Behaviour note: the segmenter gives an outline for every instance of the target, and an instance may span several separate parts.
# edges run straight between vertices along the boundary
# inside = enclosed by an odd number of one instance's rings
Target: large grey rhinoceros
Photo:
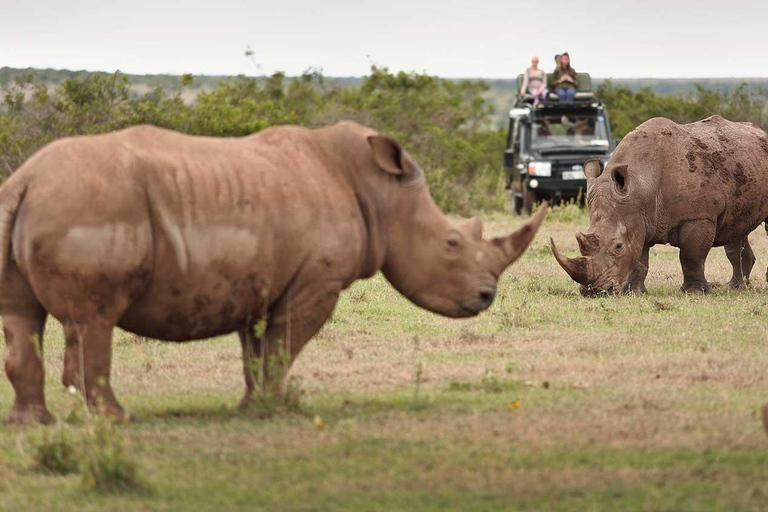
[[[668,244],[680,248],[680,260],[684,277],[682,290],[686,292],[707,292],[710,288],[704,274],[705,261],[711,247],[724,246],[733,270],[729,285],[735,288],[744,288],[755,261],[747,236],[768,216],[768,138],[764,132],[750,123],[736,123],[714,116],[695,123],[679,125],[665,118],[654,118],[640,125],[626,136],[616,150],[602,173],[599,160],[591,160],[585,164],[590,225],[587,234],[577,234],[577,240],[582,257],[572,258],[563,256],[552,241],[552,250],[558,262],[573,279],[582,285],[582,293],[627,291],[644,294],[650,247],[656,244]]]
[[[110,387],[111,339],[115,325],[140,335],[172,341],[199,339],[232,332],[239,332],[246,368],[257,355],[265,362],[283,343],[292,360],[331,315],[341,291],[357,279],[370,277],[380,270],[395,288],[419,306],[448,317],[474,316],[492,304],[500,274],[529,246],[546,213],[545,207],[526,225],[506,237],[483,240],[481,222],[477,218],[461,224],[446,218],[432,201],[421,170],[395,140],[356,123],[345,122],[320,130],[283,126],[242,138],[213,138],[189,136],[149,126],[136,127],[105,135],[69,138],[55,142],[31,157],[0,190],[0,307],[6,341],[5,369],[16,393],[9,422],[53,421],[45,405],[42,348],[43,327],[48,313],[62,322],[66,339],[62,383],[83,388],[89,405],[98,404],[106,414],[124,415]],[[256,387],[250,371],[246,371],[245,405]],[[265,334],[255,338],[253,326],[263,318],[269,319]]]

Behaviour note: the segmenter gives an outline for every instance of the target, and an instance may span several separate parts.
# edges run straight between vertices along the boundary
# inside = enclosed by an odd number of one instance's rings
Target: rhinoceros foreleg
[[[47,313],[37,300],[29,286],[15,265],[10,265],[4,274],[0,297],[0,313],[2,317],[5,336],[5,371],[15,391],[15,398],[13,406],[6,419],[8,423],[51,423],[55,420],[46,407],[44,393],[43,330]]]
[[[749,283],[749,277],[755,262],[755,257],[747,237],[746,236],[739,241],[725,246],[725,252],[733,268],[733,273],[731,278],[727,284],[732,288],[737,289],[745,289]]]
[[[684,279],[681,290],[687,293],[706,293],[710,291],[710,286],[706,280],[704,271],[706,258],[713,245],[715,236],[715,223],[708,221],[703,220],[685,223],[679,228],[679,236],[680,258]]]
[[[276,381],[285,371],[274,376],[271,361],[275,361],[277,356],[284,354],[289,368],[305,345],[322,327],[330,316],[338,300],[341,290],[341,284],[334,281],[305,285],[298,291],[286,292],[280,300],[270,309],[266,331],[261,337],[246,335],[251,333],[241,331],[240,335],[243,348],[246,388],[245,394],[240,403],[241,408],[247,406],[253,394],[258,388],[258,384],[254,381],[255,373],[252,361],[258,360],[263,378],[262,382],[264,389],[279,392],[282,382]]]
[[[640,258],[630,274],[622,290],[624,292],[639,294],[643,294],[648,293],[644,283],[648,273],[649,263],[649,246],[646,245],[644,248]]]

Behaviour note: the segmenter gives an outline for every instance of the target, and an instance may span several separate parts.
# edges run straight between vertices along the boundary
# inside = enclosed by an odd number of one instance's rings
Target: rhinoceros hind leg
[[[112,336],[113,326],[97,321],[87,323],[77,323],[73,321],[64,321],[64,327],[66,343],[62,381],[67,386],[72,385],[84,392],[89,407],[104,414],[121,418],[125,418],[124,410],[117,401],[110,384]]]
[[[241,329],[238,333],[241,342],[243,357],[243,365],[246,387],[245,393],[239,404],[239,409],[245,409],[252,403],[252,397],[257,385],[257,370],[254,366],[258,361],[261,355],[262,340],[254,332],[254,325],[249,325],[248,327]]]
[[[734,289],[746,289],[749,283],[749,277],[752,269],[755,263],[755,257],[747,237],[743,237],[740,241],[725,246],[725,251],[733,269],[732,278],[727,282],[728,286]]]
[[[44,396],[43,332],[47,313],[37,300],[30,287],[15,265],[11,263],[4,273],[0,297],[0,313],[2,317],[5,336],[5,371],[15,391],[14,404],[6,419],[7,423],[39,423],[48,424],[54,422],[54,418],[47,409]]]
[[[715,233],[715,224],[711,222],[702,220],[687,223],[682,225],[679,230],[679,236],[680,258],[684,279],[681,290],[686,293],[706,293],[710,292],[710,286],[706,280],[704,271],[706,258],[714,243]]]

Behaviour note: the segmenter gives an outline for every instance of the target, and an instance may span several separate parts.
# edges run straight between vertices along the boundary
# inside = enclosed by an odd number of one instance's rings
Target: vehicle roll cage
[[[573,105],[582,105],[585,103],[597,103],[597,100],[592,90],[591,76],[587,73],[577,73],[578,86],[576,92],[573,102],[560,102],[558,97],[553,90],[548,91],[547,96],[535,106],[535,108],[542,108],[554,104],[561,108],[567,108]],[[519,74],[516,81],[518,94],[515,107],[522,107],[526,105],[534,107],[534,99],[533,95],[527,94],[520,95],[523,81],[525,75]]]

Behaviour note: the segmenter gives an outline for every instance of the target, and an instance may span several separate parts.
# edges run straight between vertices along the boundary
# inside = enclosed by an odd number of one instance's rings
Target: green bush
[[[648,86],[635,93],[627,87],[617,86],[608,80],[597,87],[596,94],[605,104],[609,112],[612,126],[613,136],[620,138],[640,124],[653,117],[665,117],[679,123],[688,123],[697,121],[712,115],[718,114],[732,121],[750,121],[765,130],[768,126],[768,90],[750,88],[745,82],[730,91],[709,90],[699,84],[695,84],[695,92],[691,94],[656,95]]]
[[[328,84],[320,73],[311,71],[290,80],[282,72],[263,78],[236,77],[221,82],[217,88],[199,93],[191,105],[182,100],[183,88],[192,86],[194,79],[189,75],[180,76],[178,86],[171,91],[158,87],[145,94],[134,94],[126,77],[122,73],[74,75],[50,90],[31,75],[19,77],[5,88],[4,104],[0,116],[0,173],[7,176],[43,145],[63,136],[103,133],[133,125],[147,123],[187,133],[214,136],[244,136],[271,126],[293,124],[316,127],[347,119],[355,120],[397,137],[424,169],[439,205],[445,210],[462,213],[503,208],[501,157],[504,146],[504,132],[490,129],[491,106],[482,98],[489,86],[479,82],[456,82],[416,73],[390,73],[387,69],[374,67],[358,89]]]
[[[86,425],[88,433],[85,438],[83,451],[81,455],[81,473],[85,486],[103,492],[128,491],[142,491],[147,489],[146,485],[140,480],[136,463],[129,453],[126,443],[112,420],[102,416],[96,416]]]
[[[31,447],[32,468],[45,473],[64,475],[77,473],[81,476],[83,485],[87,488],[101,492],[148,491],[149,488],[139,475],[137,464],[128,444],[119,429],[118,424],[114,419],[99,415],[89,415],[84,403],[74,402],[69,417],[77,417],[76,426],[60,424],[53,429],[45,427],[40,438],[36,433],[29,436]]]
[[[426,172],[427,181],[438,205],[445,211],[462,214],[505,209],[504,174],[501,163],[505,142],[505,130],[492,127],[492,105],[485,99],[490,87],[486,83],[466,80],[455,81],[418,73],[392,73],[387,69],[374,66],[359,87],[342,87],[339,80],[329,84],[320,72],[310,71],[297,78],[288,78],[282,73],[256,78],[240,76],[221,81],[217,87],[199,92],[192,103],[183,101],[182,92],[198,87],[197,79],[209,82],[210,77],[164,77],[155,89],[143,94],[134,93],[125,74],[71,73],[67,79],[53,84],[40,81],[47,73],[0,75],[5,94],[0,113],[0,175],[7,176],[43,145],[63,136],[103,133],[129,126],[147,123],[191,134],[215,136],[243,136],[271,126],[290,124],[317,127],[350,118],[396,137]],[[650,117],[665,116],[679,122],[690,122],[718,113],[732,120],[751,121],[764,128],[768,125],[766,91],[742,85],[728,92],[713,91],[697,85],[696,91],[688,95],[662,96],[645,89],[635,92],[606,80],[596,91],[610,111],[614,137],[620,137]]]
[[[51,473],[64,475],[77,472],[79,468],[79,455],[74,442],[66,427],[60,426],[54,430],[48,429],[43,430],[42,438],[37,442],[33,443],[33,458],[35,468],[42,471]]]

